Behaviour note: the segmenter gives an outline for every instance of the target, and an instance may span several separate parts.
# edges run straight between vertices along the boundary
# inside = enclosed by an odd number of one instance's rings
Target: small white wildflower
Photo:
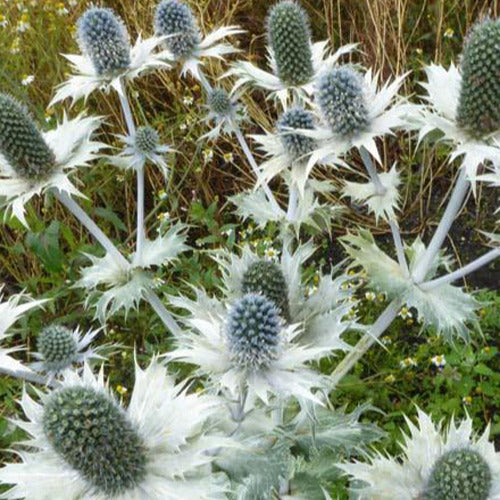
[[[24,75],[21,81],[22,85],[25,86],[29,86],[35,79],[36,78],[32,75]]]
[[[437,355],[431,358],[431,363],[440,370],[444,368],[446,364],[446,360],[444,355]]]

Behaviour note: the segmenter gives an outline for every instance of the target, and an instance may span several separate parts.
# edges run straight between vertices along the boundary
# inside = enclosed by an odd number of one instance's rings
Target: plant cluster
[[[269,68],[263,69],[239,58],[239,51],[226,39],[245,34],[238,26],[221,27],[205,35],[188,5],[177,0],[162,0],[156,7],[153,36],[132,41],[124,22],[110,9],[92,5],[76,25],[80,54],[66,55],[72,74],[57,87],[50,106],[60,107],[104,93],[117,93],[126,126],[118,152],[103,142],[97,133],[110,120],[85,112],[73,117],[69,108],[57,127],[43,131],[25,106],[6,93],[0,93],[0,198],[8,216],[16,218],[29,230],[25,207],[35,195],[57,199],[103,247],[104,255],[85,254],[88,262],[73,285],[85,291],[85,306],[103,326],[84,335],[55,321],[39,332],[34,364],[24,362],[7,329],[35,308],[47,306],[48,299],[35,300],[22,292],[0,300],[0,373],[38,386],[23,391],[19,402],[26,418],[15,422],[29,437],[19,444],[19,455],[0,469],[0,483],[7,487],[1,498],[36,500],[285,499],[329,500],[340,497],[339,480],[348,477],[350,494],[356,499],[495,500],[500,493],[500,455],[489,440],[489,428],[477,436],[468,417],[461,422],[437,423],[419,409],[416,425],[409,417],[399,456],[368,453],[365,448],[383,435],[379,426],[368,422],[367,413],[377,410],[366,402],[351,412],[334,405],[339,384],[405,309],[413,311],[425,332],[432,331],[449,343],[470,342],[481,304],[477,297],[453,283],[500,257],[500,235],[488,234],[492,249],[459,269],[441,248],[465,200],[481,184],[493,189],[500,186],[500,128],[499,19],[480,20],[467,38],[459,66],[428,65],[424,96],[417,104],[400,94],[406,75],[382,83],[379,74],[352,62],[358,48],[352,43],[333,52],[328,41],[313,42],[307,13],[295,0],[281,0],[271,8],[266,23]],[[276,227],[280,256],[266,257],[250,245],[214,250],[210,255],[221,274],[220,294],[212,294],[190,282],[189,293],[158,294],[161,270],[191,250],[187,223],[168,223],[152,238],[145,212],[145,168],[157,168],[168,178],[170,156],[176,153],[154,126],[135,115],[129,100],[130,85],[143,75],[179,69],[179,78],[193,77],[205,92],[207,132],[199,141],[214,141],[223,133],[237,140],[255,177],[255,187],[231,198],[237,216],[261,228]],[[436,140],[448,147],[450,175],[457,177],[442,218],[427,246],[420,237],[404,243],[398,221],[404,172],[384,164],[379,148],[381,138],[404,130],[419,142]],[[74,173],[81,168],[90,168],[98,161],[133,172],[137,182],[136,232],[133,252],[109,238],[76,201],[85,196]],[[319,247],[306,234],[327,232],[339,208],[323,201],[332,184],[314,177],[317,170],[349,168],[363,181],[345,180],[341,193],[390,226],[394,246],[384,251],[365,227],[341,238],[347,259],[327,273],[319,273],[313,287],[305,271]],[[124,346],[103,344],[111,316],[135,314],[140,304],[153,309],[171,337],[171,347],[150,357],[147,368],[134,361],[135,381],[129,401],[118,400],[105,375],[105,361]],[[260,87],[276,105],[278,116],[273,129],[251,137],[266,156],[259,165],[240,126],[245,115],[240,95]],[[372,323],[366,324],[353,310],[361,277],[374,295],[381,294],[390,302]],[[235,58],[215,86],[205,74],[205,58],[225,60]],[[287,188],[287,205],[272,192],[271,181],[279,175]],[[437,355],[432,364],[441,370],[447,362]],[[330,376],[319,368],[326,361],[334,367]],[[355,166],[358,154],[364,168]]]

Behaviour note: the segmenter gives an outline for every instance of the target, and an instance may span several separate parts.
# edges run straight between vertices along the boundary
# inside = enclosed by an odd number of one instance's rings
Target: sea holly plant
[[[377,409],[366,403],[350,413],[331,404],[338,384],[393,322],[403,307],[413,309],[424,331],[443,336],[448,342],[468,342],[473,337],[479,300],[455,282],[500,257],[499,234],[486,233],[492,249],[457,270],[442,246],[467,196],[483,182],[488,190],[500,187],[500,19],[482,19],[469,31],[459,65],[426,67],[425,94],[415,102],[404,96],[405,73],[383,82],[379,72],[365,67],[354,43],[332,51],[332,41],[313,43],[307,12],[297,1],[281,0],[272,6],[261,30],[267,34],[269,73],[244,59],[231,38],[246,35],[238,26],[221,27],[204,36],[203,25],[187,2],[163,0],[156,6],[153,25],[141,27],[152,36],[131,43],[126,24],[107,6],[91,6],[77,22],[78,55],[68,55],[72,74],[55,91],[51,106],[68,107],[56,128],[44,131],[29,112],[30,104],[17,101],[5,88],[0,95],[0,195],[6,217],[15,217],[29,230],[25,207],[34,196],[54,197],[74,215],[102,247],[104,253],[84,255],[90,262],[71,286],[84,290],[83,310],[102,325],[88,329],[51,320],[37,335],[34,353],[20,342],[13,324],[48,301],[0,290],[0,373],[29,382],[19,397],[24,417],[14,422],[26,435],[11,462],[0,468],[1,498],[36,500],[219,500],[327,500],[341,497],[343,480],[350,479],[350,496],[361,499],[492,500],[500,498],[500,456],[489,441],[489,427],[477,438],[470,419],[444,426],[417,408],[418,426],[407,416],[410,433],[403,438],[401,458],[367,453],[366,446],[383,436],[379,428],[366,422]],[[202,86],[206,129],[198,142],[214,141],[224,134],[241,148],[241,164],[250,167],[256,186],[230,198],[237,218],[252,220],[260,228],[276,227],[279,241],[277,254],[265,255],[250,245],[214,248],[209,253],[220,273],[220,290],[197,288],[187,275],[182,292],[169,287],[169,295],[159,294],[167,272],[191,247],[190,228],[183,220],[164,224],[154,239],[145,210],[147,168],[157,168],[168,180],[171,156],[177,153],[140,111],[140,100],[129,100],[131,81],[140,95],[140,75],[170,72],[175,81],[177,65],[182,78],[194,77]],[[380,141],[403,131],[418,145],[433,138],[449,148],[449,171],[455,182],[441,220],[428,243],[418,235],[405,242],[398,223],[406,172],[397,164],[386,165]],[[105,166],[133,171],[137,182],[136,229],[125,242],[112,241],[76,201],[87,196],[76,169],[92,168],[98,161]],[[135,385],[129,398],[117,399],[104,376],[107,360],[125,347],[106,343],[110,317],[121,314],[125,322],[149,303],[170,338],[167,351],[158,347],[145,368],[134,358]],[[305,271],[322,257],[315,235],[331,232],[332,219],[342,210],[327,197],[340,185],[340,196],[364,207],[377,225],[387,224],[395,247],[386,251],[366,227],[351,228],[340,238],[346,258],[328,272],[317,266],[314,278]],[[277,109],[270,129],[247,135],[244,99],[254,89],[266,92]],[[390,304],[372,324],[365,324],[355,314],[355,292],[362,278],[370,288],[387,296]],[[92,92],[97,96],[116,93],[123,120],[114,124],[109,116],[94,116],[85,103]],[[217,58],[226,67],[223,75],[207,71],[206,58]],[[77,100],[86,110],[70,118]],[[321,370],[327,358],[333,373]],[[124,244],[135,239],[132,251]],[[346,339],[360,338],[354,346]]]

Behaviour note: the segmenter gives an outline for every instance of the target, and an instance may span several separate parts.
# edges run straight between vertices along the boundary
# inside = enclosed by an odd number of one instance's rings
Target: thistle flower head
[[[137,128],[135,138],[135,145],[137,150],[144,155],[153,154],[155,153],[160,142],[160,138],[158,132],[153,128],[149,126],[142,126]]]
[[[146,468],[146,460],[145,448],[139,436],[121,409],[106,394],[84,386],[74,386],[61,389],[52,394],[44,408],[43,419],[43,427],[45,435],[54,448],[70,466],[77,470],[100,494],[112,497],[132,488],[144,479]]]
[[[114,75],[128,68],[131,62],[130,55],[130,46],[127,31],[123,22],[111,9],[104,8],[90,7],[80,18],[77,25],[77,38],[81,51],[90,58],[98,75]]]
[[[234,304],[229,314],[227,325],[227,336],[233,360],[240,366],[255,368],[266,366],[277,357],[280,338],[281,322],[278,310],[273,302],[261,295],[255,294],[246,294]]]
[[[201,37],[197,25],[196,21],[189,6],[177,0],[163,0],[157,7],[155,15],[155,30],[158,36],[168,36],[164,42],[176,59],[185,59],[190,57],[201,41]]]
[[[333,132],[344,136],[356,134],[369,126],[369,121],[368,112],[363,90],[363,81],[361,75],[352,68],[347,66],[332,69],[325,72],[319,79],[316,97],[320,109],[325,120],[331,128]]]
[[[487,19],[473,28],[466,42],[462,56],[461,67],[462,77],[459,101],[457,113],[457,123],[475,137],[481,137],[500,129],[500,56],[499,52],[500,40],[500,19],[495,20]]]
[[[462,448],[449,451],[440,457],[433,467],[423,498],[425,500],[455,500],[460,498],[462,500],[488,500],[492,481],[491,470],[480,453],[472,449],[466,448]]]
[[[310,26],[306,12],[295,1],[285,0],[275,5],[271,10],[268,19],[267,28],[269,43],[272,49],[277,69],[278,77],[285,83],[293,85],[300,85],[309,81],[314,73],[312,59]]]
[[[49,176],[55,168],[55,155],[46,142],[24,106],[8,95],[0,93],[0,151],[18,175],[24,179],[36,181]]]
[[[43,361],[46,371],[59,371],[69,367],[74,361],[78,351],[78,347],[72,331],[65,327],[60,325],[51,325],[43,329],[39,337],[37,346],[39,352],[43,357]]]
[[[271,261],[261,259],[249,265],[242,278],[242,292],[245,294],[251,293],[261,295],[275,304],[284,319],[289,320],[288,287],[285,277],[279,265]]]
[[[316,145],[315,140],[300,133],[292,133],[289,129],[302,129],[313,130],[315,126],[314,115],[300,106],[296,106],[284,112],[281,116],[277,124],[277,129],[281,136],[281,140],[284,148],[292,157],[296,158],[304,156],[313,151]]]
[[[230,116],[233,110],[233,104],[229,95],[223,88],[217,87],[210,92],[208,96],[208,106],[211,112],[215,115],[221,117],[225,117]]]

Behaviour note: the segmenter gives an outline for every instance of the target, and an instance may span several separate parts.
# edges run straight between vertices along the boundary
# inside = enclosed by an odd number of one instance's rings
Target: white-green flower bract
[[[75,329],[70,329],[62,325],[53,324],[44,328],[40,333],[37,340],[37,352],[33,353],[33,357],[38,360],[30,365],[33,370],[46,373],[53,377],[62,373],[66,370],[71,369],[76,365],[95,360],[102,360],[105,358],[98,353],[104,346],[93,348],[90,344],[99,333],[100,329],[89,330],[83,335],[79,327]]]
[[[165,159],[165,155],[173,151],[171,147],[160,143],[159,133],[150,126],[143,126],[138,128],[132,136],[117,135],[125,147],[118,155],[106,157],[112,164],[122,169],[132,169],[136,170],[142,168],[145,164],[148,161],[158,167],[166,177],[168,174],[168,165]]]
[[[488,442],[490,429],[489,425],[480,438],[473,435],[472,420],[468,417],[457,426],[453,420],[445,429],[442,424],[434,425],[430,417],[419,409],[418,414],[418,426],[406,418],[410,433],[405,435],[402,445],[403,455],[399,461],[380,454],[372,457],[369,464],[358,461],[338,465],[357,483],[351,486],[353,492],[359,500],[459,500],[500,500],[500,453],[495,452],[494,443]]]
[[[456,335],[467,341],[470,335],[466,323],[476,321],[475,311],[480,307],[480,303],[471,295],[466,293],[460,288],[447,284],[424,291],[408,277],[404,273],[397,261],[385,254],[376,244],[372,235],[367,230],[362,230],[356,235],[350,234],[342,238],[344,247],[353,260],[354,265],[362,266],[366,272],[369,285],[378,291],[386,293],[389,298],[400,300],[402,305],[416,308],[419,314],[419,319],[423,321],[424,325],[433,327],[448,340],[452,341]],[[425,251],[425,246],[418,237],[406,251],[409,263],[410,274]],[[444,266],[449,268],[450,260],[440,256],[435,262],[425,277],[426,281],[434,277],[440,267]]]
[[[200,140],[207,139],[216,139],[222,132],[229,135],[234,132],[235,126],[246,119],[243,107],[238,102],[238,96],[232,92],[228,93],[223,87],[218,87],[211,90],[207,97],[207,102],[205,106],[208,110],[208,114],[205,119],[209,124],[213,122],[211,130],[200,138]]]
[[[14,352],[21,350],[21,348],[4,347],[2,345],[6,338],[8,338],[7,330],[19,319],[27,312],[43,304],[47,300],[32,300],[30,297],[23,294],[14,295],[4,302],[2,290],[3,286],[0,286],[0,367],[12,371],[31,371],[20,362],[9,356]]]
[[[22,174],[16,166],[10,163],[0,148],[0,197],[4,199],[3,203],[9,212],[27,227],[25,216],[25,205],[33,197],[51,189],[66,193],[70,195],[83,196],[69,180],[69,176],[77,167],[87,167],[91,161],[97,158],[99,152],[105,145],[92,139],[93,134],[101,126],[101,119],[97,117],[85,117],[81,115],[74,119],[68,119],[65,114],[62,122],[54,129],[40,134],[54,156],[54,163],[48,174],[35,177],[28,177]],[[24,146],[29,148],[29,142]]]
[[[145,240],[140,262],[137,261],[136,254],[132,256],[129,264],[117,262],[110,253],[101,258],[88,254],[87,255],[91,261],[92,265],[83,269],[81,279],[74,285],[86,289],[89,293],[86,302],[86,306],[94,305],[96,309],[96,316],[102,323],[108,317],[123,309],[126,315],[132,309],[136,309],[148,290],[156,288],[161,284],[161,280],[156,279],[153,270],[157,267],[166,265],[176,259],[178,255],[188,249],[186,242],[185,226],[179,224],[172,227],[164,234],[153,240]]]
[[[224,56],[239,51],[229,43],[221,43],[222,39],[245,32],[236,26],[221,27],[203,37],[199,32],[189,6],[176,0],[164,0],[158,5],[155,16],[155,31],[157,36],[163,37],[163,44],[165,49],[162,53],[164,58],[172,62],[179,62],[182,66],[181,75],[191,73],[196,79],[201,80],[199,66],[203,64],[202,58],[211,57],[224,60]]]
[[[373,182],[361,183],[345,181],[342,191],[343,197],[349,197],[355,202],[360,202],[365,204],[370,212],[374,213],[377,223],[379,218],[387,220],[394,220],[396,217],[395,210],[398,210],[399,206],[400,197],[398,189],[401,183],[400,174],[396,170],[396,165],[393,165],[390,171],[378,174],[379,179],[384,189],[383,193],[379,193],[377,188]]]
[[[436,129],[443,134],[440,140],[451,145],[453,149],[450,157],[450,161],[460,158],[461,163],[474,187],[479,164],[491,162],[496,168],[500,168],[500,130],[481,138],[476,138],[460,126],[457,121],[457,116],[462,78],[459,69],[452,64],[446,69],[439,65],[432,64],[426,68],[427,82],[421,84],[428,93],[422,98],[427,101],[427,105],[422,107],[416,119],[420,127],[419,141]]]
[[[281,45],[285,51],[286,58],[299,57],[303,58],[310,53],[312,70],[308,79],[302,82],[281,81],[276,56],[270,42],[267,48],[267,60],[270,68],[270,72],[261,69],[246,61],[239,61],[233,64],[225,76],[232,76],[236,77],[235,87],[238,88],[247,84],[264,89],[271,92],[270,97],[277,97],[286,109],[289,99],[294,96],[303,97],[310,97],[314,90],[316,81],[321,72],[326,68],[334,66],[342,56],[348,54],[355,48],[357,44],[350,44],[340,47],[335,53],[331,54],[328,45],[328,40],[314,43],[309,39],[307,41],[308,47],[302,47],[301,54],[290,53],[291,48],[287,45],[285,39]],[[294,37],[294,31],[284,27],[283,32],[289,36]],[[295,5],[295,10],[303,10],[294,2],[280,2]],[[307,16],[304,11],[299,17]],[[303,40],[295,40],[299,43],[303,43]],[[293,47],[296,49],[301,47]]]
[[[321,111],[320,102],[316,102],[317,113],[323,119],[314,131],[302,130],[303,134],[317,140],[318,146],[309,157],[308,169],[317,163],[328,163],[334,165],[344,165],[342,158],[350,152],[352,148],[366,148],[378,162],[382,163],[375,140],[378,137],[394,133],[396,129],[408,127],[407,115],[411,108],[404,98],[397,95],[406,75],[398,76],[392,83],[388,82],[381,86],[378,85],[378,74],[373,75],[371,70],[368,70],[360,81],[363,102],[365,107],[363,113],[367,113],[363,122],[367,125],[349,134],[339,133],[337,126],[332,128],[330,119]],[[337,67],[326,72],[340,71],[342,67]],[[340,89],[336,86],[331,86],[331,91],[336,92]],[[322,100],[326,102],[327,98],[324,88]],[[317,84],[317,93],[322,79],[322,75]]]
[[[352,289],[346,286],[349,279],[346,275],[335,276],[336,269],[331,273],[320,276],[314,290],[310,291],[308,286],[302,283],[302,271],[305,264],[316,251],[312,243],[299,245],[293,253],[285,247],[279,261],[275,263],[276,270],[281,272],[284,282],[280,304],[284,317],[290,324],[303,324],[303,332],[293,341],[299,344],[330,349],[331,355],[336,351],[346,351],[351,348],[341,337],[353,325],[352,321],[344,320],[353,305],[352,298]],[[249,270],[258,263],[267,262],[256,254],[249,246],[243,246],[240,255],[223,251],[215,253],[214,257],[222,272],[223,288],[226,297],[231,301],[249,291],[260,292],[266,294],[268,287],[264,287],[264,277],[260,281],[260,286],[252,287],[248,276]],[[269,298],[278,297],[278,289],[268,295]]]
[[[277,175],[281,175],[289,179],[291,183],[299,189],[300,195],[304,195],[305,187],[314,164],[308,165],[308,160],[312,152],[317,146],[315,140],[302,133],[304,129],[313,132],[315,124],[314,116],[304,108],[297,106],[286,110],[278,121],[276,131],[252,136],[261,150],[265,153],[267,158],[260,166],[261,173],[258,186],[263,183],[267,183]]]
[[[69,54],[63,56],[70,62],[73,74],[67,80],[57,87],[55,95],[51,102],[50,106],[71,97],[73,104],[82,98],[87,99],[91,93],[99,89],[106,91],[113,87],[120,94],[122,90],[121,80],[132,81],[144,73],[159,69],[167,69],[171,66],[165,61],[168,52],[155,50],[164,42],[164,37],[153,37],[144,39],[139,35],[135,44],[131,47],[126,46],[130,53],[124,54],[125,49],[121,44],[119,48],[107,48],[108,41],[102,50],[106,56],[104,60],[110,62],[104,63],[102,57],[96,60],[96,55],[86,51],[81,55]],[[119,60],[123,62],[126,58],[130,61],[128,65],[115,62],[117,51],[120,55]],[[110,9],[100,9],[92,8],[88,11],[95,10],[100,11]]]
[[[187,393],[185,384],[176,385],[163,366],[154,359],[145,371],[136,366],[136,378],[130,402],[126,410],[117,402],[104,379],[103,370],[96,377],[86,364],[81,376],[69,371],[57,389],[48,393],[38,392],[40,402],[35,402],[25,390],[20,403],[27,418],[16,422],[31,438],[22,443],[23,450],[19,452],[20,462],[5,465],[0,471],[0,481],[13,487],[0,496],[7,499],[28,498],[32,500],[167,500],[221,500],[225,498],[226,486],[208,472],[206,467],[212,459],[208,451],[227,444],[227,439],[206,434],[206,421],[220,411],[218,401],[212,397]]]
[[[270,202],[262,188],[246,191],[231,197],[231,201],[237,206],[236,213],[244,220],[251,219],[261,228],[265,227],[268,222],[277,222],[284,228],[290,223],[297,233],[302,225],[306,225],[318,231],[329,231],[331,227],[331,221],[342,211],[341,207],[329,204],[320,203],[314,192],[329,192],[333,189],[331,183],[327,183],[309,179],[303,194],[299,199],[297,212],[294,219],[291,223],[287,217],[286,211],[276,206]]]
[[[231,307],[215,298],[208,297],[203,290],[196,290],[196,299],[184,297],[170,297],[171,304],[189,312],[189,316],[182,318],[188,329],[176,338],[176,348],[165,356],[169,358],[198,366],[197,374],[208,377],[210,388],[217,392],[221,391],[232,399],[240,398],[243,392],[248,392],[247,405],[252,408],[258,399],[268,404],[271,396],[286,398],[293,397],[317,400],[311,389],[323,386],[325,382],[322,375],[307,367],[306,363],[315,360],[328,351],[326,348],[306,346],[298,343],[297,339],[301,332],[300,325],[289,325],[281,324],[274,355],[265,357],[267,362],[259,365],[247,365],[240,363],[231,347],[231,341],[228,335],[228,321],[231,316]]]

